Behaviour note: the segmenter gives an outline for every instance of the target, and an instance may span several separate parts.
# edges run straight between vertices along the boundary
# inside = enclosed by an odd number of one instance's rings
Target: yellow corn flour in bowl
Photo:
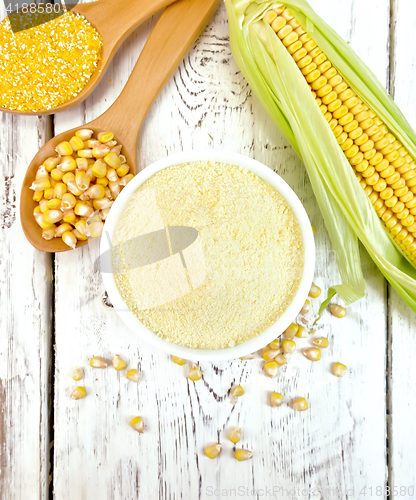
[[[233,346],[255,337],[275,322],[289,306],[298,289],[304,267],[304,247],[300,226],[290,206],[278,192],[252,172],[242,168],[222,163],[199,161],[167,168],[158,172],[141,185],[130,197],[116,224],[113,236],[113,265],[115,282],[124,301],[136,317],[151,330],[168,341],[192,348],[216,349]],[[193,231],[189,246],[185,249],[176,243],[178,231]],[[141,245],[147,241],[150,251],[147,262]],[[163,237],[167,242],[164,248]]]

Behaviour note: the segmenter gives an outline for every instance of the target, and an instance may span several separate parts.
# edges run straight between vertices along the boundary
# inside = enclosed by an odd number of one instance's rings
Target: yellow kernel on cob
[[[202,374],[200,369],[198,365],[195,363],[193,363],[190,368],[189,372],[189,376],[188,378],[193,381],[197,381],[201,379],[202,378]]]
[[[115,355],[112,360],[112,363],[114,367],[117,371],[119,371],[123,369],[127,366],[127,364],[119,355]]]
[[[133,418],[130,423],[131,427],[139,433],[143,433],[145,429],[144,423],[141,417],[140,416],[136,416],[138,417]]]
[[[302,397],[303,398],[297,398],[292,404],[292,408],[297,411],[304,411],[308,409],[308,404],[306,399]]]
[[[338,362],[333,364],[333,374],[338,377],[342,377],[346,374],[347,368],[345,365]]]
[[[274,391],[271,395],[270,400],[270,406],[273,407],[277,407],[281,405],[283,403],[284,399],[283,395],[279,393],[275,392]]]
[[[71,399],[77,400],[85,397],[87,393],[85,388],[81,386],[78,386],[71,394]]]
[[[251,451],[244,449],[237,449],[235,453],[235,456],[238,461],[244,461],[252,458],[253,454]]]
[[[90,366],[94,368],[97,368],[102,369],[107,368],[107,364],[105,360],[101,357],[97,356],[95,356],[91,358],[90,362]]]
[[[205,453],[210,459],[214,459],[221,453],[222,449],[222,448],[221,444],[217,443],[215,444],[213,444],[205,448]]]
[[[399,214],[398,220],[404,220],[410,215],[416,215],[410,212],[413,208],[403,206],[406,202],[411,201],[416,192],[416,182],[411,181],[416,175],[415,160],[388,129],[378,115],[362,102],[354,91],[331,64],[311,36],[305,33],[301,25],[295,28],[297,37],[292,35],[292,25],[287,23],[286,17],[290,11],[286,8],[278,15],[279,9],[272,7],[264,17],[264,21],[270,24],[296,63],[310,87],[313,96],[328,122],[342,150],[355,172],[361,174],[357,177],[373,205],[377,214],[381,219],[386,207],[395,214]],[[411,263],[416,266],[416,255],[408,248],[416,238],[416,230],[405,230],[393,218],[388,224],[382,219],[386,230]],[[297,41],[296,52],[292,52],[284,41],[291,36]],[[294,27],[300,23],[295,19]],[[394,186],[391,190],[385,186]],[[405,240],[409,245],[401,244]]]
[[[137,369],[132,369],[128,371],[126,375],[128,379],[132,381],[133,382],[138,383],[140,380],[140,374]]]
[[[241,428],[233,428],[230,433],[229,438],[230,441],[235,444],[239,442],[241,439],[241,437],[242,433]]]
[[[77,368],[75,368],[73,372],[72,377],[75,381],[79,381],[82,380],[83,376],[84,376],[84,372],[83,368],[79,367]]]

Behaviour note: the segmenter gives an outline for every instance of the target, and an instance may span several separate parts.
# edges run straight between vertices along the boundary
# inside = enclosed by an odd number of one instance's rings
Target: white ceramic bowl
[[[164,158],[147,167],[134,177],[117,198],[111,209],[105,224],[105,235],[101,239],[100,253],[102,254],[110,249],[110,242],[119,217],[131,195],[147,180],[159,171],[171,166],[197,161],[207,161],[220,162],[245,168],[257,175],[282,195],[291,207],[299,222],[303,238],[305,254],[303,273],[298,290],[289,307],[275,323],[257,336],[243,343],[234,346],[221,349],[205,349],[189,348],[164,340],[146,327],[128,308],[121,296],[111,273],[102,273],[104,284],[110,299],[120,317],[133,333],[150,344],[172,355],[195,361],[219,361],[238,358],[247,355],[260,349],[269,343],[282,333],[296,317],[303,306],[308,294],[313,278],[315,262],[315,250],[314,239],[311,225],[305,210],[295,193],[282,178],[269,168],[254,159],[232,152],[216,150],[198,150],[179,153]]]

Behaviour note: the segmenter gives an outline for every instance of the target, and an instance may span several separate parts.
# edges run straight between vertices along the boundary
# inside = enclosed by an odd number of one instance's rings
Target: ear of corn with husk
[[[382,273],[406,302],[416,311],[416,239],[409,228],[413,228],[412,215],[415,210],[410,199],[414,190],[413,172],[407,173],[407,165],[413,170],[416,156],[416,134],[375,76],[347,44],[316,14],[305,0],[287,0],[283,2],[274,2],[267,0],[225,0],[229,23],[231,48],[236,61],[251,87],[306,166],[316,198],[324,218],[335,252],[342,283],[329,289],[328,298],[321,306],[321,311],[337,292],[347,305],[365,296],[365,284],[361,269],[358,240],[362,243]],[[293,32],[298,28],[298,38],[294,35],[287,39],[293,45],[305,31],[304,42],[311,39],[310,46],[316,45],[326,57],[321,56],[319,64],[328,61],[321,71],[332,66],[352,91],[348,96],[355,96],[350,105],[360,103],[370,118],[377,121],[395,148],[407,162],[400,175],[407,180],[396,185],[395,177],[384,179],[383,172],[377,172],[378,162],[385,161],[385,155],[394,163],[397,154],[383,147],[384,143],[367,140],[368,144],[361,148],[360,139],[358,149],[350,139],[343,148],[339,142],[349,135],[338,130],[340,123],[349,126],[348,130],[361,126],[349,114],[349,108],[337,121],[318,94],[327,95],[330,90],[321,88],[327,83],[323,77],[315,85],[302,71],[285,41],[284,36],[271,26],[271,20],[280,15],[284,7],[288,23],[294,15]],[[396,223],[396,230],[392,232],[383,216]],[[360,169],[366,166],[370,167],[365,173]],[[392,197],[386,206],[386,196]],[[396,189],[392,194],[390,184]],[[367,128],[371,122],[364,122]]]

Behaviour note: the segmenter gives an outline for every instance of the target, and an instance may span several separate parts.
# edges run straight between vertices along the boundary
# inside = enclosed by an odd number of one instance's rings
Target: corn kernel
[[[63,141],[57,145],[55,149],[58,154],[62,156],[67,156],[72,155],[73,151],[73,150],[69,142],[65,141]]]
[[[48,172],[50,172],[60,163],[60,159],[59,156],[57,157],[48,157],[43,163],[43,164]]]
[[[270,402],[270,406],[274,407],[278,407],[279,406],[283,403],[284,399],[283,395],[279,393],[275,392],[274,391],[271,395]]]
[[[313,340],[312,344],[318,347],[325,348],[329,347],[328,346],[328,339],[323,337],[321,337]]]
[[[319,348],[315,347],[311,347],[304,350],[303,353],[306,358],[312,361],[319,361],[321,358],[321,351]]]
[[[70,231],[65,231],[62,235],[62,239],[65,244],[70,247],[70,248],[75,249],[77,242],[77,240],[74,234]]]
[[[126,375],[128,379],[132,381],[133,382],[138,383],[140,380],[140,375],[137,369],[132,369],[128,371]]]
[[[51,227],[42,231],[42,238],[48,241],[53,239],[55,236],[55,226],[53,225],[51,225]]]
[[[121,165],[121,161],[118,155],[112,152],[109,153],[109,154],[104,157],[104,161],[112,168],[116,169],[120,167]]]
[[[185,365],[186,361],[187,361],[186,359],[175,356],[172,356],[172,360],[177,364],[181,366]]]
[[[296,337],[301,338],[307,338],[309,335],[309,331],[305,328],[301,326],[300,325],[296,334]]]
[[[253,454],[251,451],[244,449],[237,449],[235,453],[235,456],[238,461],[244,461],[252,458]]]
[[[114,138],[114,134],[111,132],[99,132],[97,136],[98,140],[102,143],[106,143],[113,140]]]
[[[231,389],[230,394],[231,396],[236,398],[241,397],[244,393],[245,392],[241,385],[237,385],[239,386],[235,386]]]
[[[144,423],[141,417],[137,416],[131,420],[130,424],[134,430],[135,430],[140,433],[143,433],[145,428]]]
[[[279,354],[278,350],[272,349],[266,349],[262,354],[264,359],[267,361],[270,361],[274,359]]]
[[[84,372],[83,368],[79,367],[73,370],[72,378],[76,381],[78,381],[82,380],[83,376],[84,376]]]
[[[123,369],[127,366],[127,364],[119,355],[115,355],[113,358],[112,362],[114,367],[117,371],[119,371]]]
[[[286,357],[282,354],[278,354],[275,359],[279,366],[283,366],[287,362]]]
[[[291,325],[286,329],[284,333],[287,338],[289,339],[293,339],[298,331],[299,327],[297,324],[291,323]]]
[[[333,365],[333,374],[338,377],[342,377],[346,374],[347,368],[345,365],[338,362]]]
[[[84,387],[80,386],[78,386],[72,393],[70,397],[75,400],[77,400],[85,397],[86,395],[86,391]]]
[[[79,138],[83,141],[85,141],[91,138],[93,134],[93,131],[89,129],[80,129],[75,132],[75,136]]]
[[[310,302],[307,298],[300,312],[301,315],[307,314],[309,312],[311,303]]]
[[[96,368],[103,369],[107,367],[107,363],[106,362],[103,358],[98,356],[95,356],[91,358],[90,362],[90,366],[94,368]]]
[[[306,399],[302,397],[295,400],[292,404],[292,408],[297,411],[304,411],[308,409],[308,404]]]
[[[84,148],[84,141],[78,137],[77,136],[73,136],[70,140],[69,143],[73,151],[76,152]]]
[[[284,354],[290,354],[294,352],[296,348],[296,343],[292,340],[284,340],[282,343],[282,350]]]
[[[201,371],[199,367],[196,363],[193,363],[190,368],[189,375],[189,379],[193,381],[197,381],[201,379],[202,377],[202,375]]]
[[[274,360],[270,361],[269,361],[264,364],[264,369],[266,373],[266,375],[270,377],[270,378],[274,378],[277,377],[279,368],[279,364]]]
[[[334,304],[330,304],[329,307],[330,313],[334,316],[340,319],[341,318],[343,318],[346,314],[346,309],[343,307],[339,305]]]
[[[214,444],[207,447],[205,450],[206,455],[211,459],[215,459],[221,452],[222,451],[222,447],[221,444],[217,443],[219,444]]]
[[[241,439],[242,432],[240,428],[236,428],[232,429],[229,436],[229,440],[233,443],[235,444],[239,442]]]
[[[321,289],[313,283],[312,282],[311,290],[310,288],[309,296],[313,298],[317,298],[321,293]]]

